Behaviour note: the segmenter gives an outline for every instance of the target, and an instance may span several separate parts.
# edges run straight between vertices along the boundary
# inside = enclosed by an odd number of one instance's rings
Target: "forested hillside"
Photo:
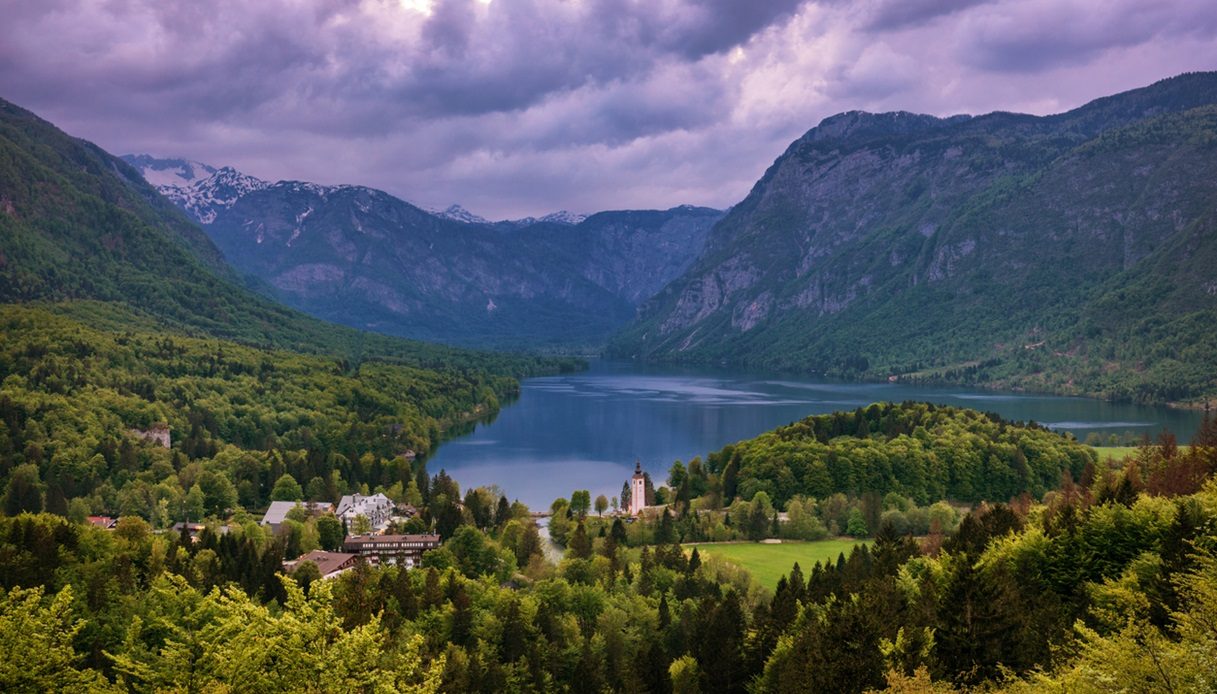
[[[96,330],[38,307],[0,306],[0,442],[0,479],[19,479],[33,491],[5,509],[8,514],[45,509],[65,515],[72,504],[86,513],[140,515],[163,527],[178,520],[264,507],[278,478],[289,473],[315,495],[333,498],[365,484],[374,487],[408,483],[415,474],[403,454],[425,453],[455,425],[495,413],[501,399],[513,398],[519,385],[512,377],[471,370],[426,370],[371,361],[354,366],[338,358],[246,347],[232,342],[137,330],[118,333]],[[142,443],[130,430],[147,430],[158,423],[170,427],[172,449]],[[202,495],[203,508],[187,508],[191,492]]]
[[[744,364],[768,368],[859,377],[945,381],[1031,388],[1146,401],[1194,400],[1217,393],[1217,361],[1212,327],[1217,311],[1212,258],[1216,241],[1217,74],[1196,72],[1100,100],[1057,116],[1037,117],[1004,113],[942,119],[905,113],[847,113],[827,119],[790,146],[740,204],[712,230],[705,252],[688,272],[642,309],[641,318],[614,343],[613,353],[644,358]]]

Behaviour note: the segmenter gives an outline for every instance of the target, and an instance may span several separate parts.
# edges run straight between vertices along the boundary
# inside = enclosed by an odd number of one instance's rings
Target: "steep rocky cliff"
[[[1217,171],[1217,73],[1188,74],[1046,118],[1004,113],[943,118],[903,113],[847,113],[829,118],[791,145],[750,192],[712,231],[702,255],[685,274],[641,308],[638,320],[612,343],[615,354],[664,359],[728,362],[804,371],[881,377],[930,378],[1071,390],[1145,399],[1177,399],[1217,392],[1217,358],[1203,349],[1217,331],[1197,327],[1217,307],[1217,265],[1183,265],[1166,258],[1213,257]],[[1146,321],[1177,321],[1168,354],[1146,339]],[[1155,286],[1130,299],[1127,287]]]

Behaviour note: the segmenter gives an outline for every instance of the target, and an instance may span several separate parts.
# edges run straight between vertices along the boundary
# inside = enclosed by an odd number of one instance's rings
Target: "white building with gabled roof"
[[[353,531],[356,518],[362,516],[367,519],[374,532],[383,531],[388,525],[394,510],[394,502],[382,493],[378,493],[370,496],[360,494],[346,495],[342,497],[337,507],[336,516],[347,524],[348,531]]]

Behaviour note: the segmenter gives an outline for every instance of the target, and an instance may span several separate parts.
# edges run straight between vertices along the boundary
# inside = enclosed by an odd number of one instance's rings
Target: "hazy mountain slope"
[[[199,221],[233,265],[283,302],[325,319],[391,334],[467,345],[500,347],[577,346],[598,344],[635,316],[636,307],[685,270],[701,250],[707,230],[721,215],[719,211],[684,206],[665,211],[604,212],[585,218],[559,213],[542,218],[489,223],[455,206],[440,214],[428,212],[380,191],[358,186],[324,186],[290,180],[270,184],[223,167],[210,176],[185,186],[163,186],[159,190]],[[152,160],[128,157],[147,166]]]
[[[665,212],[601,213],[575,226],[543,222],[508,231],[439,218],[379,191],[359,187],[323,188],[297,183],[280,183],[244,196],[206,228],[214,240],[239,269],[268,283],[282,300],[318,316],[387,333],[465,344],[503,346],[596,343],[633,318],[636,305],[683,271],[700,250],[706,231],[720,214],[712,210],[681,208]]]
[[[712,230],[705,252],[689,270],[642,309],[640,319],[613,343],[614,354],[698,361],[718,360],[775,368],[872,376],[903,375],[1097,392],[1148,399],[1183,398],[1217,390],[1209,367],[1193,370],[1185,383],[1164,390],[1145,359],[1152,345],[1134,335],[1118,356],[1109,349],[1119,331],[1098,328],[1083,334],[1076,319],[1085,314],[1093,325],[1115,319],[1099,310],[1101,294],[1120,291],[1108,282],[1161,277],[1170,265],[1142,266],[1192,226],[1211,218],[1217,195],[1217,164],[1211,103],[1217,103],[1217,74],[1189,74],[1047,118],[1005,114],[944,119],[902,113],[834,115],[790,146],[742,202]],[[1157,297],[1140,302],[1122,321],[1160,314],[1168,307]],[[1189,345],[1206,338],[1194,326],[1175,339]],[[1195,232],[1192,245],[1207,249],[1216,241],[1211,234]],[[1190,293],[1201,311],[1212,307],[1213,295]],[[1216,266],[1195,271],[1212,282]]]

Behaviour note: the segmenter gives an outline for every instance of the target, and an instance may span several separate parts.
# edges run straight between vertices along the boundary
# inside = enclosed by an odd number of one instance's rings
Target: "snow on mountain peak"
[[[158,158],[147,155],[125,155],[123,159],[138,169],[147,181],[172,202],[202,224],[209,224],[214,221],[219,210],[231,208],[241,197],[253,191],[266,188],[269,184],[262,180],[242,173],[230,167],[217,168],[200,162],[177,158]]]
[[[527,217],[511,220],[505,220],[500,224],[508,224],[518,228],[540,223],[551,223],[565,225],[577,225],[586,219],[587,215],[572,213],[565,210],[560,211],[548,214],[541,217]]]
[[[185,186],[159,186],[157,190],[204,225],[213,222],[219,210],[231,208],[239,199],[248,193],[266,188],[268,183],[260,179],[244,174],[229,167],[223,167],[207,177]]]
[[[544,216],[538,221],[572,225],[579,224],[587,218],[587,215],[582,214],[572,213],[566,210],[562,210]]]
[[[429,210],[433,215],[450,220],[471,224],[484,224],[507,225],[517,228],[543,222],[570,225],[578,224],[585,220],[587,216],[573,213],[563,210],[540,217],[527,217],[493,222],[483,217],[473,213],[458,204],[453,204],[443,210]]]
[[[472,224],[486,224],[490,223],[488,220],[467,210],[458,204],[453,204],[442,211],[431,211],[435,216],[460,222]]]

